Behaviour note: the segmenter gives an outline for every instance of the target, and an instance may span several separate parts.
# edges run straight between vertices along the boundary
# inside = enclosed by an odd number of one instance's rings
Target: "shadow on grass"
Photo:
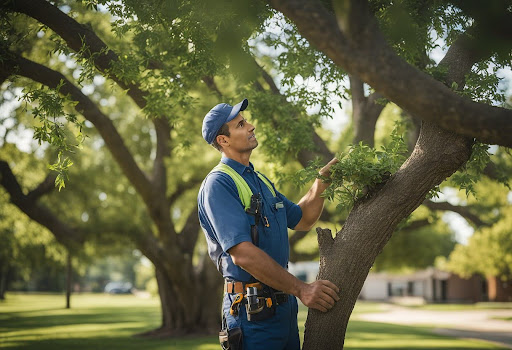
[[[156,310],[145,310],[141,308],[131,308],[127,309],[115,308],[91,308],[86,310],[51,309],[43,310],[37,310],[37,312],[20,312],[4,314],[0,322],[0,327],[7,330],[40,328],[41,326],[48,327],[64,325],[105,324],[118,323],[139,323],[142,321],[160,320],[160,312]],[[154,327],[158,327],[157,322]]]
[[[128,350],[132,349],[157,350],[190,350],[194,349],[203,350],[218,350],[219,347],[217,337],[188,337],[164,339],[150,339],[133,336],[144,331],[148,331],[158,327],[161,317],[159,310],[154,308],[150,309],[139,307],[121,308],[117,307],[103,308],[74,309],[68,310],[64,309],[38,310],[32,313],[27,311],[6,313],[0,321],[0,348],[14,350],[38,350],[71,349],[79,350],[100,349],[114,350],[119,349]]]
[[[211,337],[206,338],[188,339],[168,339],[162,340],[119,337],[96,337],[92,338],[49,339],[31,341],[27,340],[16,342],[16,341],[5,344],[0,343],[2,349],[15,350],[44,350],[67,349],[90,349],[99,350],[103,349],[114,350],[118,349],[127,350],[138,350],[142,349],[147,350],[218,350],[220,346],[215,338]]]

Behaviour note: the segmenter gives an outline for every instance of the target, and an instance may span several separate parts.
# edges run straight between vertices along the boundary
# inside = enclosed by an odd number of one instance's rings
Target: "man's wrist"
[[[296,277],[296,282],[294,286],[293,285],[293,289],[290,294],[292,294],[301,299],[302,293],[305,288],[307,284],[297,278]]]

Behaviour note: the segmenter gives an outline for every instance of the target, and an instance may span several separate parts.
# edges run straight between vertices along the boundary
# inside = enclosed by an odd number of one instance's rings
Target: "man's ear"
[[[229,146],[229,140],[227,136],[225,135],[218,135],[217,138],[217,142],[220,146],[225,147]]]

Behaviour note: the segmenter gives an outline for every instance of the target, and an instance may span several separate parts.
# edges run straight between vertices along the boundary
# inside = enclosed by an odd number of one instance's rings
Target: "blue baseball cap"
[[[219,104],[212,108],[206,115],[203,120],[202,131],[202,135],[208,144],[212,144],[218,132],[223,125],[233,119],[238,115],[240,111],[244,111],[248,105],[248,101],[249,100],[245,99],[234,106],[224,103]]]

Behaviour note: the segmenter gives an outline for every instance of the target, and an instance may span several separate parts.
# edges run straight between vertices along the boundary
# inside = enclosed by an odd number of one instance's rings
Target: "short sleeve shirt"
[[[251,275],[247,272],[234,264],[228,252],[230,248],[242,242],[251,242],[250,226],[254,224],[254,217],[246,214],[234,181],[228,174],[218,171],[209,174],[202,183],[198,196],[198,206],[199,220],[207,241],[209,254],[224,278],[247,282],[251,280]],[[288,228],[294,228],[302,218],[302,209],[276,190],[275,197],[264,182],[257,175],[252,164],[246,166],[229,158],[223,157],[220,161],[227,165],[240,174],[252,190],[253,194],[260,193],[262,200],[262,211],[258,226],[259,242],[258,246],[283,267],[287,267],[289,255]]]

